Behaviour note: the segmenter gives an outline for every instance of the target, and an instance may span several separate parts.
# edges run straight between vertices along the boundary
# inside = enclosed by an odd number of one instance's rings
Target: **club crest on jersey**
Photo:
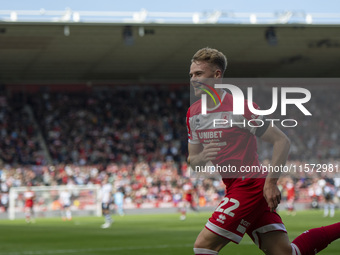
[[[229,119],[229,114],[225,112],[222,112],[221,115],[221,119],[225,119],[225,120],[229,121],[230,117]]]
[[[196,128],[199,127],[200,127],[200,119],[198,118],[196,118],[195,123]]]

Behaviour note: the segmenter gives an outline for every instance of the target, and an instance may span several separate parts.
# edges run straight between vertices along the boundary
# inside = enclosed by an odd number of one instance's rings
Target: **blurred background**
[[[77,0],[66,6],[61,0],[58,6],[52,4],[48,7],[36,1],[28,6],[14,2],[0,10],[0,160],[1,216],[7,218],[10,188],[27,186],[92,185],[100,184],[107,175],[115,189],[124,193],[124,207],[125,211],[164,208],[175,211],[183,197],[183,186],[189,182],[194,189],[196,205],[201,208],[215,206],[224,194],[224,185],[216,178],[191,178],[186,161],[187,155],[187,134],[184,117],[190,104],[189,69],[191,57],[198,49],[208,46],[224,52],[228,59],[227,78],[314,78],[318,81],[303,86],[312,92],[312,98],[307,107],[314,115],[306,118],[295,109],[289,112],[287,117],[296,119],[300,124],[295,128],[281,128],[293,140],[288,165],[325,164],[338,165],[340,156],[339,81],[340,43],[339,32],[340,14],[325,11],[323,7],[310,5],[300,12],[303,6],[297,6],[289,12],[280,4],[275,12],[264,4],[260,6],[243,5],[243,11],[233,11],[227,4],[215,9],[184,4],[174,7],[153,5],[147,1],[140,9],[140,3],[120,3],[114,8],[100,1],[96,6],[76,5]],[[296,173],[283,175],[280,182],[284,198],[281,209],[293,208],[290,199],[293,191],[294,209],[323,208],[327,191],[331,193],[334,206],[339,207],[340,183],[339,175],[335,171],[331,173]],[[266,110],[271,102],[271,86],[281,86],[275,82],[256,87],[255,101]],[[37,211],[51,211],[61,209],[52,206],[53,200],[42,197],[37,201]],[[258,151],[261,162],[266,163],[271,157],[271,147],[260,142]],[[22,210],[23,204],[16,202],[17,211]]]

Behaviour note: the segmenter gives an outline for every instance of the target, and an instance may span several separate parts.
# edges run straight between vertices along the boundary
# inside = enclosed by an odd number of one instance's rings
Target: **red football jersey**
[[[191,184],[189,184],[187,183],[183,185],[183,189],[185,194],[184,195],[184,199],[185,201],[192,202],[193,200],[193,196],[192,191],[193,193],[193,188]]]
[[[212,142],[217,143],[221,148],[216,158],[212,163],[220,173],[222,171],[222,177],[225,184],[231,181],[230,178],[244,178],[265,177],[261,170],[258,158],[257,149],[257,144],[255,134],[256,128],[260,126],[261,122],[257,122],[252,120],[262,120],[262,116],[255,115],[249,111],[247,99],[244,102],[244,115],[233,115],[233,99],[232,95],[224,91],[221,98],[222,102],[213,108],[207,109],[207,115],[201,115],[201,99],[191,105],[187,113],[187,124],[189,143],[206,145]],[[253,102],[254,109],[260,108]],[[250,170],[249,166],[257,166]],[[224,167],[224,171],[219,170]]]
[[[33,191],[25,191],[24,193],[25,203],[25,207],[33,207],[34,202],[33,200],[35,195]]]
[[[294,184],[290,182],[289,181],[286,185],[287,195],[287,200],[290,200],[295,198],[295,191]]]

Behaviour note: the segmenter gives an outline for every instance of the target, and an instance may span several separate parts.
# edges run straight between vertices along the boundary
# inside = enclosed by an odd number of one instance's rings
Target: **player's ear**
[[[214,76],[214,78],[221,78],[222,77],[222,73],[220,69],[216,69]]]

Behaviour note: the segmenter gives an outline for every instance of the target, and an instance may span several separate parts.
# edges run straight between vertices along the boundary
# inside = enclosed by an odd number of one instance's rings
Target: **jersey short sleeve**
[[[196,133],[195,124],[192,122],[195,122],[195,118],[192,116],[190,116],[190,107],[189,109],[186,116],[186,123],[188,135],[188,142],[192,144],[199,144],[200,142],[198,138],[197,131]]]

